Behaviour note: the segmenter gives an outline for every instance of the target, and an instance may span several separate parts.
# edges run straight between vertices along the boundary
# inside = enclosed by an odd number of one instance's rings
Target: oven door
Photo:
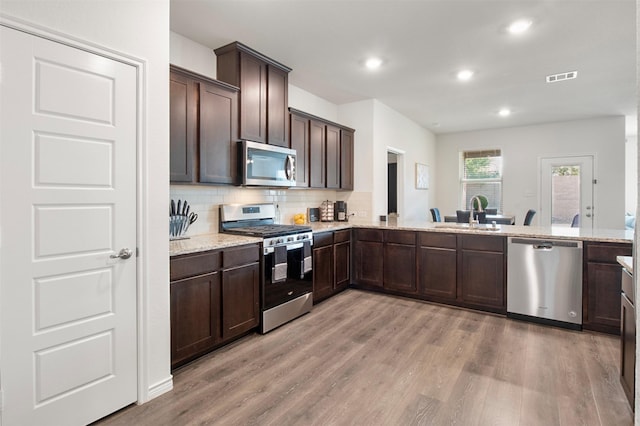
[[[304,251],[301,243],[290,246],[295,248],[288,249],[287,254],[287,277],[285,281],[273,282],[274,252],[264,254],[264,276],[262,296],[262,310],[265,311],[279,305],[294,299],[304,294],[312,292],[312,270],[304,274]]]
[[[296,185],[295,169],[296,157],[296,151],[291,149],[273,146],[265,144],[248,141],[241,141],[241,168],[242,184],[249,186],[283,186],[290,187]]]

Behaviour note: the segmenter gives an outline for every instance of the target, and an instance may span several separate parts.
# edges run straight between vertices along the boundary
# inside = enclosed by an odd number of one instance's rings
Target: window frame
[[[499,183],[499,198],[497,208],[499,213],[503,211],[503,202],[504,174],[503,176],[504,161],[503,150],[500,148],[491,148],[489,149],[475,149],[463,150],[459,152],[459,199],[458,201],[460,210],[468,210],[470,205],[465,205],[467,199],[466,188],[465,184],[472,183],[480,184],[485,183]],[[490,158],[492,157],[499,157],[500,159],[499,176],[494,178],[465,178],[465,158]],[[485,153],[488,155],[477,155],[473,157],[468,156],[469,153],[481,154]],[[499,155],[490,155],[496,153]]]

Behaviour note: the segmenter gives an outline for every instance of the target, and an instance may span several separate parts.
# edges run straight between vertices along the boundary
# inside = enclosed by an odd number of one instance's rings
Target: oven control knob
[[[283,243],[283,239],[281,238],[280,238],[276,240],[276,243]]]
[[[287,243],[288,242],[294,241],[294,238],[292,237],[288,237],[287,239]]]

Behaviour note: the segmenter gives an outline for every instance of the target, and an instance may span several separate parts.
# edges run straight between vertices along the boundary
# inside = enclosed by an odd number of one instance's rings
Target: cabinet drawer
[[[349,230],[341,230],[343,231],[338,231],[334,232],[334,243],[338,243],[343,242],[350,241],[351,231]]]
[[[632,250],[631,244],[626,245],[624,244],[612,244],[592,243],[588,243],[586,249],[586,255],[588,261],[604,262],[609,263],[617,263],[616,258],[618,256],[631,256]]]
[[[375,229],[357,229],[356,234],[356,239],[360,241],[364,241],[381,242],[383,241],[383,231]]]
[[[462,241],[462,249],[482,251],[500,252],[504,252],[505,241],[505,237],[497,236],[471,235],[461,235]]]
[[[313,244],[314,248],[318,248],[333,244],[333,238],[334,240],[333,232],[323,232],[325,233],[314,234],[313,237]]]
[[[225,269],[259,261],[260,253],[259,245],[247,245],[236,248],[226,249],[225,248],[223,256],[223,266]]]
[[[221,252],[219,251],[210,251],[196,254],[192,254],[171,258],[170,265],[170,280],[172,281],[188,277],[196,276],[216,271],[220,269],[221,263]]]
[[[416,245],[416,233],[409,231],[386,231],[386,242],[391,243],[411,245]]]
[[[419,241],[421,246],[435,247],[439,248],[443,248],[456,249],[456,234],[449,234],[433,232],[423,232],[419,234]]]

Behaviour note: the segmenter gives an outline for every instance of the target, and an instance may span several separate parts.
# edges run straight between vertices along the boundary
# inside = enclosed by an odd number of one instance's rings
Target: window
[[[486,197],[488,202],[487,208],[492,208],[502,211],[502,161],[501,150],[483,150],[481,151],[466,151],[461,153],[460,163],[461,175],[460,181],[462,209],[469,209],[470,202],[471,198],[477,195],[482,195]]]

